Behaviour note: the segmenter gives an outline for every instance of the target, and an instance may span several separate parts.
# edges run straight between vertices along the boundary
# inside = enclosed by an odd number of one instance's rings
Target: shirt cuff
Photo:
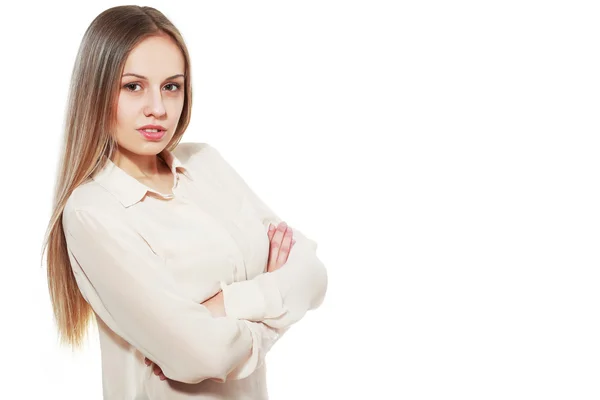
[[[279,338],[281,334],[263,324],[249,321],[243,321],[251,332],[252,340],[252,348],[250,357],[227,375],[227,380],[236,380],[245,379],[264,364],[266,355],[273,345]]]
[[[253,321],[262,321],[268,318],[277,318],[286,313],[283,303],[282,297],[276,284],[269,273],[264,273],[254,278],[254,279],[227,284],[223,281],[220,282],[223,295],[224,306],[226,315],[238,319]]]

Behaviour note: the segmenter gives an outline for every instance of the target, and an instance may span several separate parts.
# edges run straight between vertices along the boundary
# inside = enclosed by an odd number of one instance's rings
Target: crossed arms
[[[316,255],[316,243],[302,234],[301,230],[294,229],[295,244],[289,253],[284,267],[257,276],[253,279],[222,286],[223,304],[227,316],[215,317],[207,307],[183,296],[176,282],[164,269],[162,264],[134,229],[114,215],[90,207],[66,207],[62,217],[72,268],[82,295],[108,327],[160,367],[166,378],[191,384],[211,379],[221,382],[245,378],[260,366],[270,348],[292,324],[301,319],[307,311],[318,307],[323,301],[327,287],[327,271]],[[260,200],[213,147],[204,148],[218,170],[250,199],[267,232],[269,224],[278,225],[282,220]],[[116,236],[120,240],[97,240]]]

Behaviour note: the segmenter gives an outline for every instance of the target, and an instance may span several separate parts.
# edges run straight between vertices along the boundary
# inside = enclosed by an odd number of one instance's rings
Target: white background
[[[600,249],[599,130],[600,12],[593,1],[254,1],[193,2],[147,1],[166,15],[180,28],[191,54],[195,102],[192,121],[183,141],[204,141],[216,146],[252,187],[284,219],[318,241],[318,254],[329,270],[329,287],[325,303],[294,326],[267,356],[271,399],[598,399],[600,395],[599,253]],[[105,1],[68,3],[17,2],[2,8],[0,112],[4,145],[1,158],[4,195],[0,196],[3,226],[0,290],[0,399],[101,399],[100,357],[94,335],[85,352],[75,355],[58,347],[41,257],[42,238],[48,222],[69,79],[77,48],[86,28],[99,12],[121,3]]]

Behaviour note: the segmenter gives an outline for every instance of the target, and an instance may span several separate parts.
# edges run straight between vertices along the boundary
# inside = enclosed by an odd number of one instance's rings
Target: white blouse
[[[74,190],[67,203],[62,218],[72,269],[81,293],[97,315],[102,363],[103,399],[119,400],[198,399],[267,399],[265,355],[290,326],[323,302],[327,287],[327,271],[316,255],[317,244],[291,224],[296,242],[283,266],[274,272],[266,272],[269,246],[268,223],[277,225],[281,220],[250,188],[215,148],[206,143],[180,143],[172,153],[164,149],[161,155],[173,172],[173,196],[159,193],[136,180],[105,157],[106,166],[91,179]],[[202,303],[215,294],[222,289],[227,317],[214,317]],[[168,379],[161,381],[144,362],[144,356],[154,361]]]

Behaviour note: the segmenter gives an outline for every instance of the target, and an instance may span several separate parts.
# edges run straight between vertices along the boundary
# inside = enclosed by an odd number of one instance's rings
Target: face
[[[155,155],[161,152],[172,138],[183,108],[184,98],[184,72],[185,64],[183,55],[173,40],[167,37],[160,36],[147,38],[138,44],[130,53],[126,61],[121,81],[117,113],[116,138],[118,145],[118,153],[126,153],[132,155]],[[157,133],[144,133],[141,128],[147,125],[158,125],[162,131]]]

